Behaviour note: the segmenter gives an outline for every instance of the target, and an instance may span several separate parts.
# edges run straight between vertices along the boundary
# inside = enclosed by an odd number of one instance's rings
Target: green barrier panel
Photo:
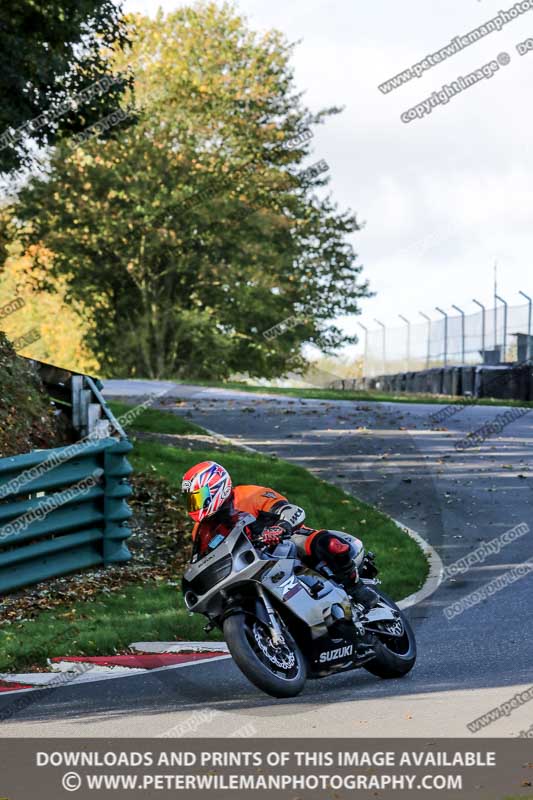
[[[125,541],[132,534],[127,522],[132,513],[126,502],[132,491],[128,478],[133,470],[126,457],[133,447],[127,439],[106,438],[8,458],[0,459],[0,594],[47,579],[93,566],[113,564],[127,561],[132,557]]]
[[[132,491],[127,479],[133,469],[125,457],[132,448],[131,443],[126,440],[121,440],[112,448],[107,449],[104,456],[106,475],[104,509],[105,522],[103,556],[105,565],[128,560],[132,557],[124,541],[132,534],[127,522],[132,513],[126,502],[126,498],[131,495]]]

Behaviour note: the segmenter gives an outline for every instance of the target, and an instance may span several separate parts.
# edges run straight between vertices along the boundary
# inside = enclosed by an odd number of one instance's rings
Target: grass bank
[[[211,639],[203,631],[202,618],[191,616],[185,608],[177,586],[155,582],[144,585],[127,586],[115,593],[102,594],[92,602],[73,603],[53,610],[43,612],[33,621],[0,629],[0,672],[30,671],[45,667],[47,658],[69,655],[109,655],[124,651],[133,641],[172,641],[176,639],[195,641]]]
[[[153,433],[161,433],[177,435],[196,434],[206,434],[205,430],[182,416],[165,411],[149,408],[142,411],[126,429],[128,433],[139,431]],[[132,409],[132,405],[124,402],[114,401],[108,401],[107,404],[117,419]]]

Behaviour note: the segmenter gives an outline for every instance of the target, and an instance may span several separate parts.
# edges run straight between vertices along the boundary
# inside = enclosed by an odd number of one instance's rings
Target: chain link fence
[[[494,307],[482,309],[472,314],[457,313],[450,315],[439,312],[439,317],[412,324],[408,322],[396,327],[383,326],[373,330],[365,330],[365,349],[363,374],[365,378],[442,366],[477,365],[481,364],[494,365],[524,361],[533,357],[532,318],[531,301],[522,305],[508,306],[501,303]]]

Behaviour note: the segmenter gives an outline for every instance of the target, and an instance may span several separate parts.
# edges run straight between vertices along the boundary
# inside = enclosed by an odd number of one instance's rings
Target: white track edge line
[[[422,550],[428,559],[429,565],[429,570],[428,575],[422,587],[415,592],[399,601],[398,605],[402,610],[413,606],[421,602],[426,599],[434,593],[443,581],[444,567],[442,560],[436,549],[419,534],[408,526],[391,517],[390,519],[401,529],[409,535],[418,545]]]

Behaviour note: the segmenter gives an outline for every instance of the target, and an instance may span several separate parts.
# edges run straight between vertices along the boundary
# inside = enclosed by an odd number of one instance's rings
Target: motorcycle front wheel
[[[275,646],[268,627],[252,615],[242,613],[232,615],[225,620],[223,626],[224,637],[234,661],[246,677],[257,687],[271,696],[281,698],[297,696],[303,689],[306,679],[306,667],[304,658],[297,644],[287,630],[283,630],[284,642]]]
[[[373,674],[384,679],[390,679],[402,677],[408,673],[414,666],[417,654],[415,636],[409,622],[393,600],[379,590],[380,596],[385,603],[396,610],[400,611],[400,621],[394,624],[389,634],[385,626],[382,634],[373,634],[373,646],[376,652],[376,657],[365,664],[364,668]],[[396,624],[401,625],[403,630],[398,637],[396,629]]]

